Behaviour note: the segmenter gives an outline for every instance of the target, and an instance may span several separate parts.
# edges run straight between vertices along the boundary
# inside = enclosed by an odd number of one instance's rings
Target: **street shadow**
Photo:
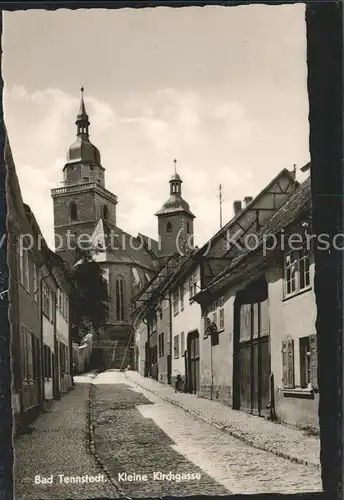
[[[175,442],[150,418],[145,418],[137,408],[138,406],[154,404],[141,393],[133,390],[128,384],[96,384],[92,391],[92,419],[94,427],[94,439],[97,454],[112,476],[119,483],[125,494],[131,497],[160,497],[165,494],[184,497],[190,495],[229,495],[229,491],[193,463],[173,449]],[[189,474],[199,475],[199,479],[191,479],[186,481],[168,480],[161,480],[153,473],[172,474],[176,475]],[[147,481],[122,481],[122,473],[147,475]]]

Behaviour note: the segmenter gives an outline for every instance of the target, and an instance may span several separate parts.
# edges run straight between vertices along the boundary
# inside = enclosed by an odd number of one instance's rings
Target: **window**
[[[110,277],[109,268],[103,268],[103,277],[106,283],[108,295],[110,292]]]
[[[190,223],[188,222],[186,222],[186,230],[187,234],[190,234]]]
[[[84,183],[88,183],[89,181],[89,177],[83,177],[83,181]]]
[[[174,338],[174,359],[179,358],[179,335],[176,335]]]
[[[116,280],[116,320],[119,321],[124,321],[124,283],[122,278],[119,276]]]
[[[164,333],[160,333],[158,338],[159,346],[159,356],[163,356],[164,354]]]
[[[103,208],[103,219],[107,220],[108,218],[108,209],[107,205],[104,205]]]
[[[189,284],[189,299],[192,299],[193,296],[196,295],[197,291],[197,277],[196,273],[190,277]]]
[[[151,348],[152,356],[152,365],[157,364],[157,347],[156,345]]]
[[[94,166],[92,165],[90,165],[90,170],[93,171],[94,170]]]
[[[311,336],[305,337],[299,339],[300,357],[300,384],[301,388],[310,388],[317,389],[318,386],[317,381],[317,336],[312,334]]]
[[[60,375],[61,377],[69,372],[68,367],[68,348],[65,344],[61,343],[59,343],[59,351],[60,371]]]
[[[29,264],[30,266],[28,251],[20,247],[19,252],[19,266],[20,282],[24,287],[27,291],[30,291],[29,281],[30,279]]]
[[[52,319],[52,306],[51,302],[52,302],[51,292],[46,282],[44,280],[43,283],[42,290],[43,294],[43,298],[42,309],[43,313],[47,316],[48,319]]]
[[[48,346],[44,345],[43,350],[43,373],[45,378],[50,379],[52,376],[52,355],[51,350]]]
[[[184,332],[181,332],[180,337],[180,346],[181,356],[184,356],[185,354],[185,337]]]
[[[282,342],[282,356],[283,378],[283,388],[295,388],[294,371],[294,339],[284,339]]]
[[[172,233],[172,224],[169,220],[166,224],[166,232],[168,233]]]
[[[310,287],[310,259],[309,250],[305,246],[300,250],[294,250],[289,252],[285,255],[284,270],[284,294],[286,297]]]
[[[24,361],[24,378],[27,382],[34,378],[33,357],[33,335],[26,327],[22,326],[22,339],[23,343]]]
[[[310,386],[311,382],[311,373],[310,354],[310,350],[309,337],[299,338],[300,356],[300,385],[302,388],[306,388]]]
[[[177,315],[179,311],[179,287],[178,289],[174,291],[172,295],[173,305],[173,311],[174,315]]]
[[[180,310],[183,311],[184,309],[184,298],[185,288],[183,284],[182,287],[181,285],[179,289],[180,297]]]
[[[72,202],[70,205],[70,217],[71,221],[76,221],[78,217],[77,210],[77,206],[75,202]]]
[[[38,276],[37,267],[35,263],[32,263],[32,267],[33,283],[33,288],[32,292],[34,295],[34,299],[38,304],[39,297],[38,280]]]

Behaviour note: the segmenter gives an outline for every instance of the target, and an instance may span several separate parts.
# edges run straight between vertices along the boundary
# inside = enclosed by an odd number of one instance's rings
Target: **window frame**
[[[159,357],[165,356],[164,355],[164,332],[161,332],[158,337],[158,353]]]
[[[69,214],[70,220],[71,222],[75,222],[78,221],[78,209],[77,204],[75,201],[71,201],[69,208]]]
[[[120,322],[124,322],[125,320],[124,299],[124,281],[123,277],[119,276],[116,279],[115,285],[116,297],[116,321]]]
[[[185,339],[185,335],[184,331],[180,333],[180,349],[181,357],[185,357]]]
[[[173,315],[176,316],[179,312],[179,287],[173,291],[172,294],[172,295]]]
[[[180,351],[179,338],[179,334],[178,334],[173,337],[173,347],[174,359],[178,359],[180,356]]]
[[[180,306],[180,310],[183,311],[184,309],[184,300],[185,290],[185,286],[183,283],[179,288],[179,294]]]
[[[311,258],[311,251],[306,248],[306,244],[305,241],[301,249],[295,250],[287,250],[284,252],[283,267],[283,298],[289,298],[311,288],[310,272]],[[294,276],[288,276],[291,272]],[[288,258],[290,258],[290,262],[288,262]],[[301,285],[303,279],[303,287]],[[292,282],[292,286],[288,285]]]

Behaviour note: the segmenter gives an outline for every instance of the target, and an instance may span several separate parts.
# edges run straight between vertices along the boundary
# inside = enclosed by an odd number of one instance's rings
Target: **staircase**
[[[130,361],[130,353],[131,349],[128,349],[128,352],[126,353],[128,341],[123,339],[117,340],[114,349],[104,350],[104,358],[106,368],[118,369],[122,368],[126,368]]]

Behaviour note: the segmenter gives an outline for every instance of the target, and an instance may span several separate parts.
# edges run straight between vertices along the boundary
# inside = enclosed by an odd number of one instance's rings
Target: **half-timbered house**
[[[205,287],[195,298],[202,306],[203,313],[208,319],[205,323],[205,335],[201,357],[204,377],[208,379],[209,388],[205,387],[202,394],[213,399],[221,399],[236,409],[301,426],[317,428],[317,370],[315,324],[316,309],[312,284],[314,271],[312,251],[309,243],[310,193],[310,178],[300,185],[295,190],[262,228],[256,234],[254,247],[246,247],[233,258],[226,268]],[[208,323],[211,318],[217,327],[211,330]],[[220,306],[216,307],[210,303],[213,298]],[[295,249],[295,239],[299,246]]]

